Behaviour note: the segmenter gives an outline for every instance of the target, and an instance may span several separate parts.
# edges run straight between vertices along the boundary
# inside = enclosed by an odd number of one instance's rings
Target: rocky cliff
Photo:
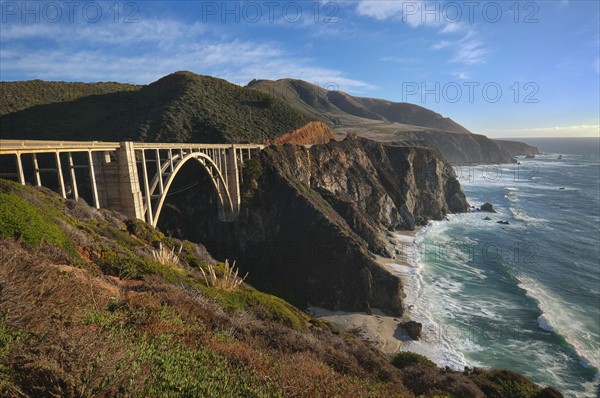
[[[396,140],[407,145],[418,145],[436,147],[444,156],[448,161],[454,164],[495,164],[514,163],[513,155],[506,150],[499,142],[478,134],[451,133],[440,131],[417,131],[398,131],[388,138]]]
[[[514,156],[535,155],[540,154],[539,149],[536,147],[522,142],[506,140],[492,140],[497,144],[504,150]]]
[[[309,147],[286,145],[267,149],[245,167],[243,208],[237,222],[229,224],[217,222],[215,209],[198,206],[208,201],[188,192],[171,196],[158,224],[162,230],[203,242],[214,255],[221,258],[237,259],[242,270],[250,273],[249,281],[259,288],[282,296],[302,307],[311,304],[334,309],[363,310],[369,306],[386,309],[398,314],[402,312],[402,283],[378,264],[371,253],[392,257],[395,253],[394,243],[386,237],[386,230],[411,229],[432,219],[440,219],[449,212],[464,212],[469,207],[452,170],[435,149],[384,145],[350,135],[343,141]],[[206,195],[206,190],[198,190],[197,195]]]
[[[311,122],[304,126],[291,132],[275,138],[275,144],[279,145],[284,144],[306,145],[311,144],[324,144],[330,142],[335,136],[333,131],[325,124],[323,122],[315,121],[316,122]]]

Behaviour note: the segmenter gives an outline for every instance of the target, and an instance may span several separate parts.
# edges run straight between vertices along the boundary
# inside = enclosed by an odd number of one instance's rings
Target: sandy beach
[[[371,343],[385,354],[393,354],[406,348],[411,340],[400,325],[410,320],[410,309],[405,307],[402,317],[396,317],[387,315],[379,309],[373,308],[372,315],[362,312],[354,312],[332,311],[316,307],[312,307],[309,312],[313,316],[323,319],[347,331],[355,331],[362,339]],[[397,248],[400,252],[395,259],[376,256],[377,262],[387,269],[394,275],[402,279],[405,286],[405,274],[397,269],[411,266],[408,260],[410,254],[414,249],[414,240],[418,231],[399,231],[394,233],[394,238],[398,243]]]

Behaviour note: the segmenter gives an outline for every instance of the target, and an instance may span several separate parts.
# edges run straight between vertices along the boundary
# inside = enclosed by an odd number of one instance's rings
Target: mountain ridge
[[[450,119],[419,105],[403,102],[399,103],[384,99],[352,96],[344,92],[336,90],[329,90],[299,79],[286,78],[274,81],[264,79],[252,81],[246,86],[279,97],[300,108],[311,113],[316,116],[339,115],[345,114],[359,118],[378,121],[397,122],[409,125],[436,128],[453,132],[470,133],[467,129]],[[337,119],[333,118],[329,119],[335,123]],[[359,120],[354,122],[360,124]]]
[[[254,80],[249,83],[248,87],[273,95],[329,123],[339,140],[349,133],[382,142],[399,142],[405,145],[412,145],[436,147],[450,162],[458,164],[471,163],[514,163],[514,158],[497,143],[487,137],[473,133],[453,120],[422,106],[408,103],[400,103],[382,99],[353,96],[337,90],[331,90],[297,79],[280,79],[278,80]]]
[[[28,108],[0,116],[0,133],[4,138],[27,139],[95,140],[113,140],[201,142],[213,143],[226,142],[264,142],[294,131],[317,119],[274,97],[230,83],[222,79],[185,72],[176,72],[149,84],[133,90],[79,97],[61,102],[40,103]]]

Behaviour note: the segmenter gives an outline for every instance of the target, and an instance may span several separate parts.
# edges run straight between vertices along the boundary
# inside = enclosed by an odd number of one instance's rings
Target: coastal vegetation
[[[83,83],[55,83],[38,81],[28,82],[2,83],[9,91],[10,100],[0,114],[0,133],[3,138],[77,140],[187,142],[230,142],[235,143],[272,141],[277,137],[294,131],[317,119],[312,116],[289,105],[282,100],[259,91],[233,84],[222,79],[185,72],[176,72],[146,86],[136,86],[113,84],[90,85],[87,91],[78,87],[88,87]],[[34,97],[36,92],[51,94]]]
[[[233,290],[224,290],[206,283],[202,272],[214,272],[216,278],[221,278],[232,269],[210,257],[201,245],[168,237],[140,221],[128,220],[116,213],[91,208],[84,203],[65,200],[50,191],[0,180],[0,361],[0,395],[10,397],[35,396],[146,396],[169,397],[203,396],[302,397],[386,397],[439,396],[548,397],[548,391],[511,372],[477,370],[457,372],[432,366],[425,360],[402,360],[387,358],[367,343],[321,320],[315,319],[281,299],[261,292],[244,283]],[[153,255],[161,248],[177,248],[178,264],[159,261]]]
[[[138,90],[141,86],[130,84],[111,82],[87,83],[57,82],[51,82],[40,80],[30,80],[32,81],[0,82],[0,92],[2,92],[2,100],[0,103],[0,116],[16,112],[36,106],[73,101],[83,97],[106,95],[111,94],[114,101],[118,101],[120,97],[120,93]]]

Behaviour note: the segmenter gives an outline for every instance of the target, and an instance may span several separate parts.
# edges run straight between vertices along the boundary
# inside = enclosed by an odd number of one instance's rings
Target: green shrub
[[[0,395],[4,397],[4,392],[10,388],[14,381],[14,375],[9,367],[4,364],[5,359],[11,352],[15,343],[26,336],[25,334],[20,332],[15,332],[7,328],[3,323],[4,321],[0,318]]]
[[[498,391],[502,396],[516,398],[534,398],[539,392],[541,388],[538,387],[524,376],[512,371],[500,369],[496,370],[490,370],[486,377],[495,384]]]
[[[432,368],[436,367],[435,363],[430,360],[424,356],[412,352],[404,351],[396,354],[391,362],[393,366],[402,369],[410,366],[421,365],[427,366]]]
[[[243,205],[247,205],[251,201],[255,194],[257,190],[257,180],[259,179],[263,172],[261,163],[260,158],[257,157],[244,161],[242,172],[242,183],[240,187],[242,202]]]
[[[54,209],[52,210],[44,209],[29,201],[14,191],[17,189],[32,189],[25,187],[20,187],[16,183],[4,180],[0,180],[0,238],[15,238],[23,241],[32,247],[36,247],[42,244],[51,244],[60,247],[68,254],[76,258],[80,258],[72,241],[59,225],[59,216],[54,213],[58,212]]]
[[[93,324],[105,328],[110,327],[117,318],[114,313],[103,311],[93,310],[84,316],[83,320],[85,324],[89,325]]]
[[[154,260],[140,257],[132,253],[125,252],[121,253],[106,250],[96,262],[103,273],[125,279],[140,279],[145,275],[154,274],[158,274],[164,277],[167,281],[172,282],[180,280],[185,275],[181,270],[168,266],[162,265]]]
[[[201,286],[207,296],[217,301],[227,309],[232,310],[243,309],[252,311],[260,318],[264,320],[272,320],[278,322],[295,329],[302,329],[308,320],[308,316],[291,305],[278,297],[264,293],[250,287],[244,286],[237,290],[233,291],[227,291]]]
[[[200,347],[192,348],[183,346],[177,342],[169,335],[160,335],[151,340],[142,338],[131,345],[132,356],[138,357],[140,368],[144,364],[150,365],[151,378],[148,382],[145,396],[178,397],[283,397],[283,393],[273,385],[265,381],[259,380],[251,369],[241,369],[233,368],[225,358],[207,349]]]

